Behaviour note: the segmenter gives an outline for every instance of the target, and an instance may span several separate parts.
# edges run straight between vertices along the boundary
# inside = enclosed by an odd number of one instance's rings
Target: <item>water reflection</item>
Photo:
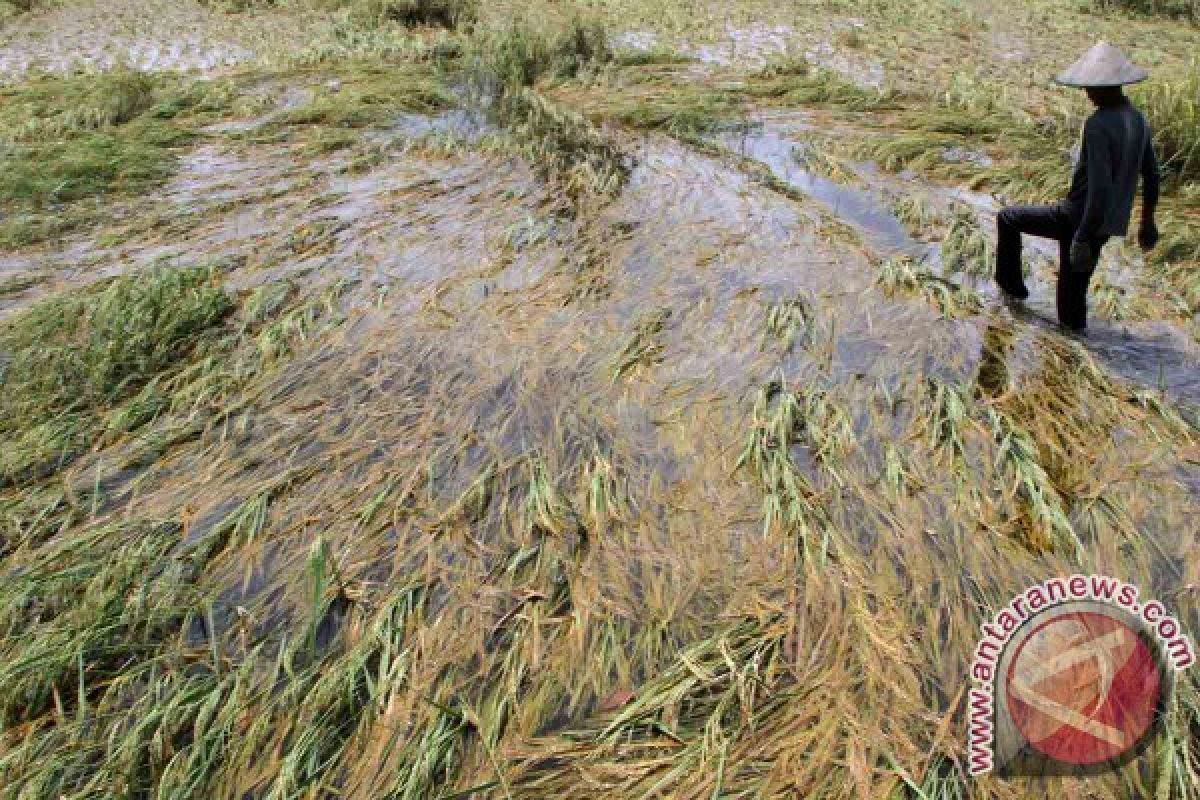
[[[884,202],[870,193],[817,175],[805,169],[797,159],[798,146],[787,134],[768,124],[758,129],[724,134],[720,139],[721,143],[743,157],[751,159],[768,167],[776,178],[823,205],[833,214],[865,232],[875,245],[885,250],[902,252],[922,256],[930,250],[929,245],[914,240]]]
[[[1140,387],[1162,391],[1174,401],[1190,408],[1193,413],[1200,408],[1200,354],[1180,331],[1163,322],[1146,322],[1135,324],[1117,324],[1102,320],[1091,320],[1086,333],[1065,333],[1055,320],[1050,309],[1027,303],[1011,307],[1012,314],[1019,320],[1044,333],[1067,337],[1076,341],[1102,365],[1116,375]]]

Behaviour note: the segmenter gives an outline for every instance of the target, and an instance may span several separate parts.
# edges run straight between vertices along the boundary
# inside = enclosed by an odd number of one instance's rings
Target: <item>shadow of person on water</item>
[[[1024,303],[1005,305],[1013,318],[1007,325],[1014,334],[1022,323],[1051,341],[1075,342],[1113,375],[1141,388],[1162,391],[1178,404],[1185,413],[1195,416],[1200,409],[1200,353],[1176,330],[1164,323],[1147,322],[1133,323],[1114,323],[1104,320],[1094,320],[1084,332],[1067,331],[1040,310]],[[988,321],[989,330],[995,325],[1004,325],[998,317]]]

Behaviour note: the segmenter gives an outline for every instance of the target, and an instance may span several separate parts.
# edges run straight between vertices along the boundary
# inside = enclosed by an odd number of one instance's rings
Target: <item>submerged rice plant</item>
[[[1127,291],[1122,287],[1112,283],[1102,274],[1091,288],[1095,298],[1095,308],[1102,316],[1118,321],[1130,319],[1133,315],[1130,300],[1127,296]]]
[[[994,267],[994,246],[989,236],[982,228],[975,213],[967,208],[960,208],[955,210],[950,222],[948,230],[941,246],[942,264],[947,275],[963,272],[976,277],[987,277],[991,275]]]
[[[1053,549],[1080,557],[1085,546],[1076,533],[1064,509],[1063,502],[1039,461],[1037,448],[1030,434],[1001,412],[988,408],[988,420],[997,443],[996,465],[998,474],[1006,480],[1005,492],[1014,494],[1021,506],[1020,511],[1028,520],[1028,527],[1019,532],[1034,549]]]
[[[944,316],[953,317],[977,314],[982,310],[982,302],[976,292],[934,273],[910,257],[903,256],[883,261],[879,267],[877,282],[888,294],[901,291],[923,297]]]
[[[807,146],[794,152],[796,160],[806,170],[816,175],[841,184],[853,184],[860,179],[855,169],[844,160],[830,153],[830,146],[811,143]]]
[[[783,59],[768,64],[755,75],[746,90],[751,96],[774,103],[798,106],[830,106],[857,111],[877,111],[895,108],[897,95],[890,90],[865,88],[848,80],[833,70],[810,64],[805,60]]]
[[[826,392],[815,388],[811,392],[797,393],[776,382],[756,390],[751,431],[736,464],[737,469],[748,468],[763,491],[762,510],[764,536],[781,533],[795,537],[808,557],[823,560],[828,549],[831,522],[817,486],[797,461],[793,448],[798,445],[808,445],[813,459],[821,463],[835,482],[840,482],[841,459],[854,444],[854,434],[845,411],[830,400]]]
[[[763,336],[765,342],[769,337],[780,341],[785,352],[791,351],[797,341],[806,339],[812,333],[815,322],[812,304],[806,297],[799,295],[790,299],[771,305],[768,310],[765,330]]]
[[[661,130],[684,141],[700,146],[705,142],[703,136],[736,125],[741,112],[735,98],[730,93],[713,89],[682,84],[671,83],[664,86],[639,86],[637,92],[630,92],[628,97],[605,98],[603,107],[596,110],[595,114],[611,117],[626,125],[645,130]]]
[[[931,204],[929,198],[917,193],[907,193],[896,196],[891,205],[892,212],[910,234],[915,238],[922,238],[928,236],[934,231],[941,228],[944,223],[943,217]]]
[[[647,315],[639,321],[615,360],[612,370],[614,381],[623,377],[639,366],[651,365],[661,360],[664,348],[660,337],[672,314],[671,309],[661,309]]]
[[[626,158],[616,146],[578,114],[555,105],[531,89],[522,88],[502,101],[507,106],[505,114],[514,137],[522,143],[525,151],[548,177],[561,181],[570,196],[578,198],[588,195],[611,196],[622,187],[628,176]]]
[[[947,452],[956,460],[960,461],[966,457],[965,431],[971,423],[970,412],[971,406],[970,397],[959,387],[932,378],[928,383],[928,411],[923,423],[929,435],[929,447],[934,450]]]

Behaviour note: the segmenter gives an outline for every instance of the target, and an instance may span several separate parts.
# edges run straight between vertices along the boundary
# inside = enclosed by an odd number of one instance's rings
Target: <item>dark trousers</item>
[[[1018,298],[1028,297],[1028,291],[1023,281],[1021,264],[1022,234],[1058,240],[1060,249],[1060,263],[1056,295],[1057,312],[1060,322],[1067,327],[1078,330],[1086,327],[1086,297],[1088,285],[1098,262],[1101,249],[1109,237],[1101,237],[1090,242],[1093,258],[1088,270],[1081,272],[1073,271],[1070,261],[1070,247],[1078,226],[1078,220],[1060,205],[1047,206],[1021,206],[1005,208],[998,216],[998,236],[995,280],[1002,290]]]

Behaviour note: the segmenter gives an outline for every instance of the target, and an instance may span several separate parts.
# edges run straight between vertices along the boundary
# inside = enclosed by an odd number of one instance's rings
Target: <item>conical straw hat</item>
[[[1112,87],[1135,83],[1145,80],[1149,76],[1147,71],[1132,64],[1120,50],[1105,41],[1101,41],[1088,50],[1081,58],[1061,73],[1055,80],[1060,84],[1076,87]]]

